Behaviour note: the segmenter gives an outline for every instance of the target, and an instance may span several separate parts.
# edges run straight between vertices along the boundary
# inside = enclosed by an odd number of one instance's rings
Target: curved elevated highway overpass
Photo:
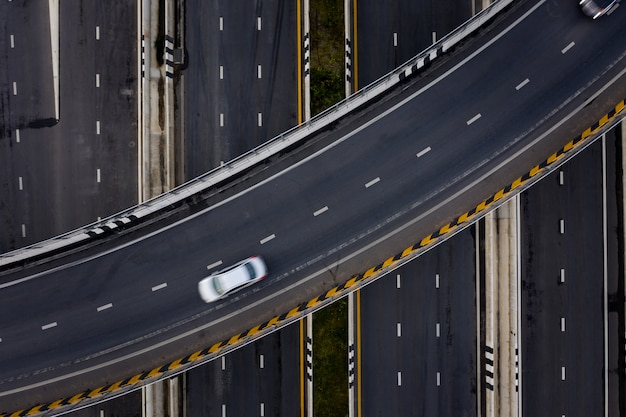
[[[83,249],[41,263],[0,271],[0,410],[15,410],[52,401],[129,378],[225,340],[299,306],[399,252],[471,210],[496,191],[505,188],[600,119],[626,97],[626,11],[621,9],[597,22],[582,16],[576,1],[519,1],[473,38],[375,99],[306,139],[302,145],[270,157],[245,173],[137,226],[112,233]],[[210,272],[256,253],[265,257],[271,274],[263,282],[215,304],[204,304],[197,293],[197,282]]]

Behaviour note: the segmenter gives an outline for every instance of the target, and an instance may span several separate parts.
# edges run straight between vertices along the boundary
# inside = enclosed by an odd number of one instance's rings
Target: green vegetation
[[[344,41],[343,0],[311,0],[310,5],[311,64],[311,115],[317,114],[340,101],[345,97],[344,80]]]
[[[348,415],[348,372],[347,321],[347,297],[340,300],[320,310],[313,315],[313,362],[314,398],[313,408],[315,417],[340,417]]]

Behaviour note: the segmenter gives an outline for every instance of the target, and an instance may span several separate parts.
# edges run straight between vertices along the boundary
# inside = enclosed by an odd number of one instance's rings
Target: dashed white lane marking
[[[266,237],[261,240],[260,241],[261,244],[264,244],[270,241],[275,238],[275,234],[272,234]]]
[[[108,304],[103,305],[97,308],[97,312],[100,312],[109,309],[113,307],[113,305],[112,303],[108,303]]]
[[[259,356],[259,365],[260,369],[264,369],[264,356],[265,355],[261,354]]]
[[[429,145],[428,147],[422,150],[415,155],[418,157],[418,158],[422,156],[431,151],[431,147]]]
[[[219,266],[223,264],[222,260],[220,260],[208,265],[207,264],[207,269],[211,269]]]
[[[397,373],[397,385],[400,386],[401,386],[402,378],[401,372],[399,370]]]
[[[559,185],[564,185],[564,172],[561,170],[559,173]]]
[[[400,289],[401,287],[401,278],[400,274],[397,274],[397,289]]]
[[[397,47],[398,45],[398,36],[397,32],[394,32],[393,37],[393,41],[394,47]]]
[[[95,28],[95,36],[96,40],[99,40],[100,38],[100,28],[101,27],[97,26]]]
[[[515,89],[518,91],[525,86],[531,81],[528,78],[526,79],[517,85]]]
[[[258,118],[257,123],[258,121],[258,126],[261,127],[262,125],[262,113],[259,112],[258,114]]]
[[[264,403],[260,403],[260,417],[264,417],[265,415],[265,410]]]
[[[565,269],[563,268],[561,268],[560,273],[560,282],[563,283],[565,282]]]
[[[565,317],[562,317],[561,320],[561,332],[565,332]]]
[[[15,46],[14,41],[14,35],[11,34],[10,37],[10,45],[11,49],[14,49]]]
[[[222,404],[222,417],[226,417],[226,405],[224,404]]]
[[[100,121],[96,121],[96,134],[99,135],[100,135],[101,130]]]
[[[432,42],[433,44],[436,43],[437,39],[437,35],[436,31],[433,31],[432,34]]]
[[[261,17],[258,17],[257,20],[257,27],[258,31],[261,31],[262,26],[261,23]]]
[[[23,224],[21,225],[22,237],[25,238],[26,236],[26,228],[25,224]]]
[[[262,77],[262,66],[259,64],[257,68],[257,75],[258,79],[261,79]]]
[[[167,287],[167,283],[163,283],[156,286],[153,286],[152,289],[153,292],[156,291],[160,290]]]
[[[563,381],[566,379],[566,373],[565,366],[562,366],[561,371],[561,377]]]
[[[56,327],[57,326],[57,322],[54,322],[41,326],[42,331],[43,330],[45,330]]]
[[[101,170],[98,168],[96,172],[96,177],[97,183],[100,183],[101,181]]]
[[[219,30],[222,31],[224,30],[223,17],[219,17]]]
[[[571,41],[566,47],[561,50],[561,53],[564,54],[568,51],[573,47],[575,46],[575,42]]]
[[[436,325],[436,337],[439,338],[440,336],[440,323],[437,322]]]
[[[314,212],[313,215],[316,217],[325,212],[328,210],[328,207],[326,206]]]
[[[23,190],[23,180],[21,176],[19,177],[18,178],[18,184],[19,190]]]
[[[17,93],[17,86],[16,82],[14,82],[12,83],[13,87],[13,93],[16,97]]]
[[[565,232],[565,224],[564,219],[560,219],[559,224],[559,228],[560,234],[564,234]]]
[[[440,372],[437,372],[436,377],[437,386],[440,386],[441,380],[440,376]]]
[[[20,141],[20,130],[18,129],[16,129],[15,134],[16,138],[16,142],[19,143]]]
[[[100,74],[98,73],[96,73],[96,79],[95,84],[96,82],[96,88],[99,88],[100,86]]]
[[[436,274],[435,277],[436,288],[438,289],[440,284],[440,278],[439,274]]]
[[[219,76],[220,80],[223,80],[224,78],[224,70],[222,65],[220,65],[219,70]]]
[[[220,113],[220,127],[224,127],[224,114],[222,113]]]
[[[483,116],[479,113],[473,117],[466,122],[466,123],[468,126],[470,125],[482,117]]]
[[[378,177],[374,179],[365,184],[365,187],[368,188],[377,183],[380,181],[380,177]]]
[[[401,324],[399,321],[397,324],[397,337],[401,337],[402,332],[401,329]]]

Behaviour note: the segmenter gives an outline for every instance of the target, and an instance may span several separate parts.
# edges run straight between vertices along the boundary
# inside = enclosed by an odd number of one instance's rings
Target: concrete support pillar
[[[181,377],[174,377],[172,378],[156,382],[142,388],[142,417],[182,417],[182,392],[180,388]]]

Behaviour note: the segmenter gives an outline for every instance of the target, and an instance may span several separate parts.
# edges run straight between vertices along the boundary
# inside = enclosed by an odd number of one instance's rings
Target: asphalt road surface
[[[125,2],[112,5],[82,1],[61,1],[59,5],[59,79],[60,90],[59,123],[50,123],[49,118],[55,116],[50,44],[50,23],[47,2],[21,2],[4,2],[0,7],[3,29],[13,41],[0,44],[3,64],[0,70],[0,93],[3,105],[3,127],[0,131],[0,224],[3,231],[0,235],[0,253],[49,238],[115,213],[137,202],[137,95],[136,2]],[[18,81],[17,95],[13,95],[12,83]],[[32,27],[42,28],[33,32]]]
[[[453,55],[430,68],[438,77],[420,77],[395,89],[386,99],[356,112],[317,138],[314,155],[310,146],[262,166],[263,182],[251,177],[201,205],[195,215],[149,236],[127,235],[132,244],[115,248],[115,238],[100,246],[116,249],[33,276],[30,268],[2,279],[31,278],[3,286],[0,319],[5,356],[0,361],[0,408],[11,408],[83,390],[85,375],[68,378],[67,373],[89,371],[89,387],[118,375],[122,378],[222,340],[285,311],[357,273],[413,244],[418,236],[425,236],[521,175],[595,121],[626,95],[626,85],[618,82],[588,106],[579,92],[587,97],[624,73],[625,44],[612,41],[626,36],[625,16],[620,8],[600,26],[583,16],[572,2],[525,2]],[[271,276],[259,285],[207,307],[197,296],[197,282],[217,260],[227,265],[256,253],[266,257]],[[58,376],[65,384],[49,385]],[[544,133],[557,124],[559,131]]]
[[[606,207],[603,192],[606,186],[603,169],[603,144],[598,140],[583,153],[543,180],[522,195],[522,306],[521,310],[522,360],[522,410],[524,416],[551,416],[556,415],[579,416],[599,415],[609,404],[605,404],[605,392],[608,388],[605,373],[605,324],[606,320],[604,294],[605,279],[617,282],[616,268],[605,267],[605,252],[617,253],[618,228],[616,222],[617,205],[615,189],[607,189]],[[615,152],[610,152],[605,159],[607,176],[616,178]],[[603,218],[605,212],[610,214],[612,221],[605,227],[611,242],[604,240],[605,229]],[[619,415],[614,401],[608,415]],[[616,148],[614,139],[608,145],[609,151]],[[619,387],[613,386],[613,394]]]
[[[283,0],[246,2],[189,0],[185,2],[187,67],[182,71],[181,83],[183,107],[180,123],[184,123],[183,147],[184,159],[184,179],[191,179],[261,144],[297,124],[297,59],[296,2]]]
[[[361,290],[361,344],[362,416],[478,416],[476,383],[477,371],[477,321],[475,245],[472,226],[439,246]]]

